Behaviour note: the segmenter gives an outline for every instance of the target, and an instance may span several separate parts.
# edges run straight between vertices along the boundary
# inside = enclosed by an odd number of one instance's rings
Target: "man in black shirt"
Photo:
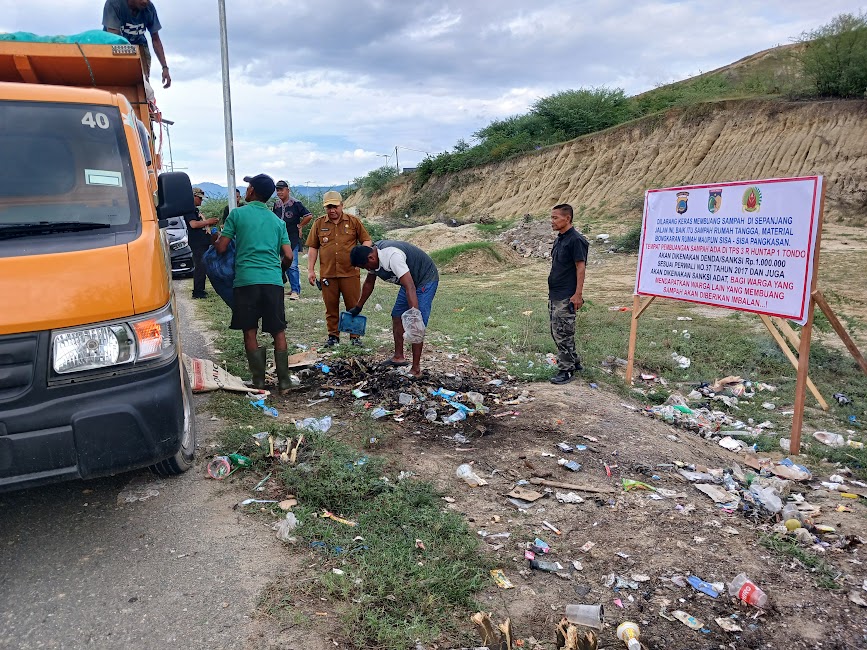
[[[300,236],[302,228],[313,219],[313,215],[301,202],[293,198],[288,183],[284,180],[279,180],[276,184],[277,199],[273,207],[273,212],[285,222],[290,243],[293,250],[293,261],[287,272],[291,292],[289,296],[289,300],[299,300],[301,291],[300,278],[298,268],[298,264],[301,248]]]
[[[582,295],[589,244],[587,240],[573,228],[573,208],[568,204],[557,204],[551,211],[551,228],[559,233],[552,249],[552,264],[548,280],[549,292],[549,313],[552,337],[558,348],[558,372],[550,381],[555,384],[564,384],[572,380],[575,371],[583,370],[575,348],[575,313],[585,304]]]
[[[201,216],[199,208],[206,194],[200,187],[193,188],[194,201],[196,208],[194,213],[189,214],[184,217],[187,225],[189,245],[193,255],[194,264],[192,297],[195,299],[206,298],[205,286],[206,270],[202,257],[212,243],[210,228],[218,223],[218,218],[205,219]]]

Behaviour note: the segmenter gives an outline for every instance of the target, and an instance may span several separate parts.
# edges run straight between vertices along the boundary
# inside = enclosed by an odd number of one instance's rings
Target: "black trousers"
[[[191,248],[194,262],[193,281],[193,296],[204,296],[205,290],[206,270],[202,258],[208,248]]]

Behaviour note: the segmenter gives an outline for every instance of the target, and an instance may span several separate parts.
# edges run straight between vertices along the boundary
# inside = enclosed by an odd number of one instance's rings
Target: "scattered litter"
[[[562,535],[562,532],[556,527],[552,524],[547,521],[542,521],[542,525],[553,532],[557,535]]]
[[[542,498],[544,494],[518,486],[506,495],[508,496],[528,502],[534,502]]]
[[[741,573],[736,576],[728,586],[729,594],[747,604],[763,609],[767,606],[768,597],[758,586],[747,577],[745,573]]]
[[[704,625],[704,623],[686,612],[681,610],[677,610],[671,613],[673,617],[692,629],[697,630],[701,629]]]
[[[530,568],[546,572],[555,573],[563,570],[564,567],[558,562],[536,560],[534,559],[530,561]]]
[[[340,517],[334,514],[329,511],[325,510],[320,516],[322,518],[327,518],[339,523],[352,527],[357,526],[356,522],[351,521]]]
[[[567,460],[562,458],[558,460],[558,464],[563,467],[573,472],[577,472],[582,469],[582,465],[576,461],[572,460],[567,461]]]
[[[326,416],[319,418],[305,418],[302,420],[296,420],[295,425],[296,429],[305,431],[326,433],[331,428],[332,424],[332,420],[331,416]]]
[[[726,436],[718,442],[719,446],[734,452],[740,451],[742,449],[747,446],[744,442],[740,440],[736,440],[730,436]]]
[[[558,502],[563,503],[572,504],[576,504],[583,503],[584,499],[577,494],[573,492],[562,493],[556,491],[555,496]]]
[[[720,628],[727,632],[743,632],[742,628],[730,618],[723,617],[715,618],[715,621]]]
[[[512,582],[507,579],[502,569],[491,569],[490,574],[494,580],[498,587],[505,589],[511,589],[515,587]]]
[[[687,579],[688,583],[695,589],[713,598],[717,598],[719,596],[719,592],[711,584],[704,581],[696,576],[689,576]]]
[[[846,445],[846,441],[842,435],[825,431],[817,431],[813,433],[813,438],[826,445],[832,447],[842,447]]]
[[[231,454],[223,456],[216,456],[208,464],[207,471],[210,476],[216,480],[222,480],[236,471],[240,468],[246,468],[252,466],[252,461],[249,457],[239,454]]]
[[[681,369],[685,369],[689,368],[691,364],[691,360],[687,357],[680,355],[674,352],[670,355],[675,362]]]
[[[832,395],[833,399],[835,399],[840,405],[844,405],[851,404],[851,399],[842,392],[839,392]]]
[[[264,405],[264,399],[259,399],[254,401],[250,401],[251,406],[258,409],[262,410],[265,415],[270,417],[277,418],[278,416],[278,412],[276,408]]]
[[[590,552],[593,547],[597,544],[593,543],[595,542],[589,541],[583,545],[580,550],[586,553]]]
[[[734,502],[736,504],[740,501],[740,497],[717,486],[708,484],[694,484],[694,487],[712,499],[715,503],[722,504],[728,504]]]
[[[370,394],[363,391],[359,389],[353,389],[351,392],[352,396],[358,399],[361,399],[370,395]]]
[[[240,505],[244,506],[254,504],[277,503],[277,500],[267,500],[259,499],[249,498],[240,502]]]
[[[272,529],[276,531],[277,538],[288,543],[294,543],[295,538],[290,536],[289,533],[295,530],[299,523],[295,514],[291,512],[287,512],[284,519],[283,519],[273,525]]]
[[[467,464],[461,464],[456,471],[456,477],[462,479],[471,487],[475,487],[487,485],[488,482],[475,474],[471,465]]]

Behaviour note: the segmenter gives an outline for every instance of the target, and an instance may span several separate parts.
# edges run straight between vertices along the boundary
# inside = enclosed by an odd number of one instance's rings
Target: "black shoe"
[[[563,384],[567,383],[571,381],[574,373],[571,371],[563,371],[561,370],[554,376],[550,380],[551,383],[556,384]]]
[[[364,347],[364,345],[361,338],[360,337],[356,338],[354,337],[350,339],[350,343],[352,346],[359,347]]]
[[[332,347],[339,344],[339,337],[331,336],[329,336],[324,345],[327,347]]]
[[[204,299],[208,298],[206,293],[203,293],[199,294],[195,293],[191,295],[193,299]]]

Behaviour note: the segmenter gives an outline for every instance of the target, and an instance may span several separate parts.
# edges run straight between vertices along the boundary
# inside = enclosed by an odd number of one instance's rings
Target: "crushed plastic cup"
[[[569,622],[574,624],[601,630],[604,626],[604,609],[603,605],[572,604],[567,604],[565,616]]]
[[[461,464],[456,471],[456,477],[464,480],[469,486],[474,487],[487,484],[487,482],[476,474],[473,470],[472,466],[468,464]]]
[[[749,579],[745,573],[741,573],[734,578],[728,587],[730,595],[736,597],[744,603],[763,609],[767,606],[768,598],[761,588]]]
[[[424,412],[424,416],[428,421],[433,422],[437,420],[438,416],[437,410],[433,408],[429,408]]]
[[[232,472],[230,460],[225,456],[217,456],[210,461],[207,468],[207,471],[210,477],[216,480],[222,480]]]
[[[448,424],[453,424],[466,419],[467,415],[463,410],[457,410],[449,416],[444,418],[444,422]]]

